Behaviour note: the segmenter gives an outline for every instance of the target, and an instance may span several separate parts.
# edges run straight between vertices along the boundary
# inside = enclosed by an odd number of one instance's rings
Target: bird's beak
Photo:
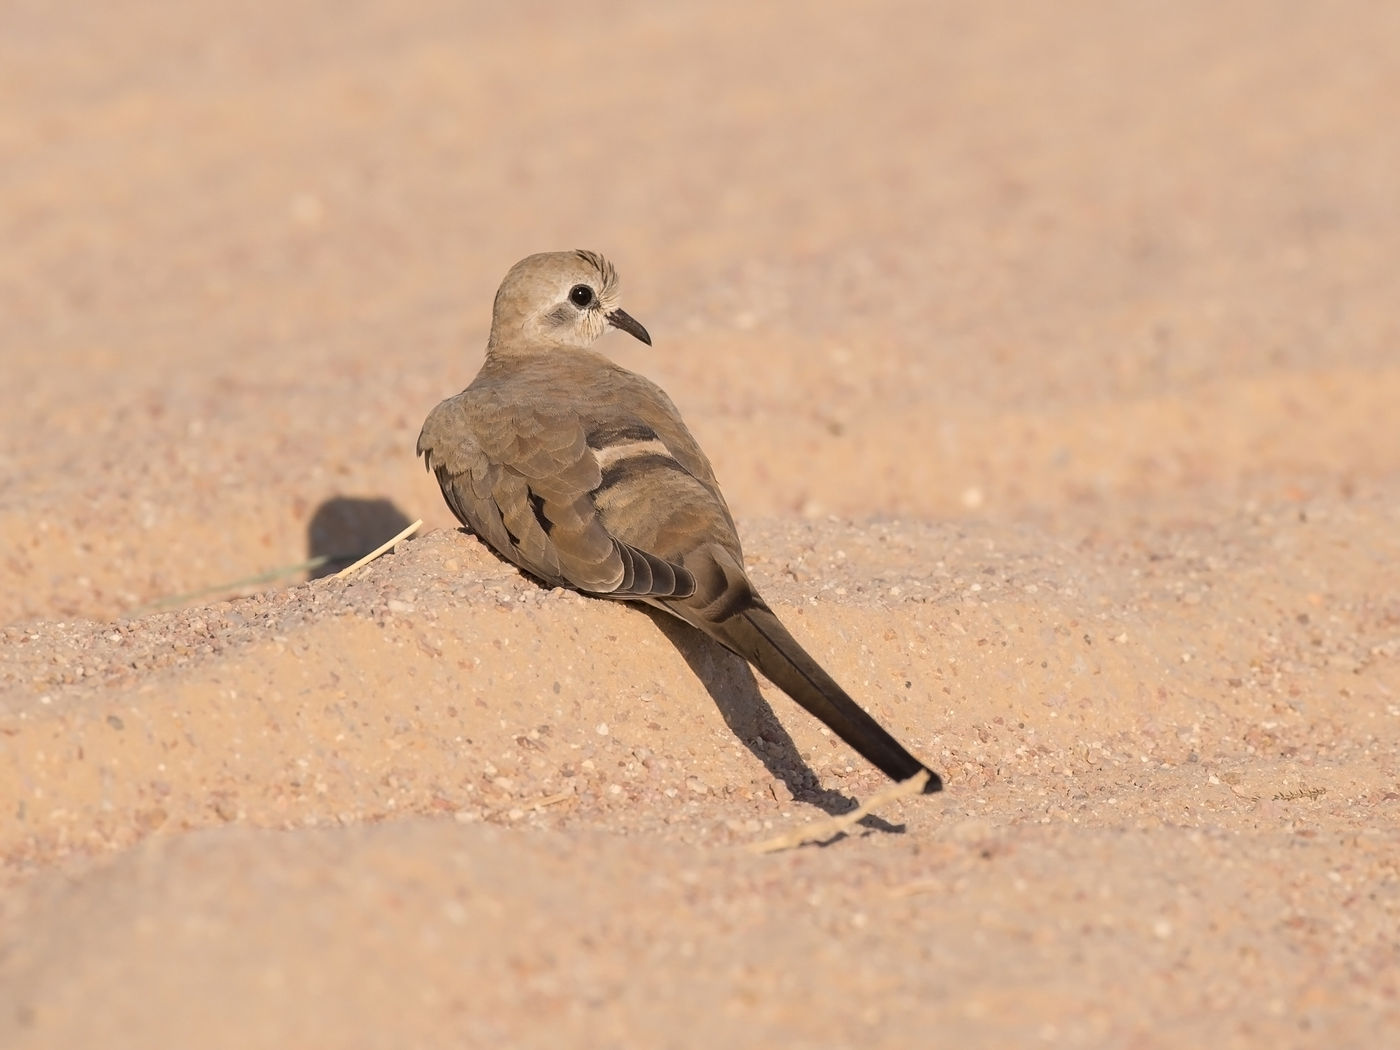
[[[645,328],[633,318],[620,308],[606,314],[606,321],[612,326],[632,335],[647,345],[652,345],[651,339]]]

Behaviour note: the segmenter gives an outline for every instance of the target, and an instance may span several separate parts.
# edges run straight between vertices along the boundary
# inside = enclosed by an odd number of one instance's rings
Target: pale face
[[[650,344],[646,330],[619,307],[617,271],[601,256],[588,251],[535,254],[521,261],[509,271],[496,296],[490,345],[498,352],[555,347],[585,348],[592,344],[610,324]]]

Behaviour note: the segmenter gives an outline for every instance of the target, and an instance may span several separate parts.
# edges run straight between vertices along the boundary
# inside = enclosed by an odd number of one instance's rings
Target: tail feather
[[[916,759],[832,679],[793,637],[767,605],[757,604],[722,621],[695,623],[723,645],[752,663],[770,680],[891,779],[901,782],[924,770],[929,773],[925,794],[942,789],[941,778]]]

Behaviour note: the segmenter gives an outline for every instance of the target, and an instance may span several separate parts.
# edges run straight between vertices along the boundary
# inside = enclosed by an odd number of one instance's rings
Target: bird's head
[[[503,353],[540,349],[588,347],[611,325],[651,345],[647,330],[618,306],[619,283],[615,267],[599,254],[587,250],[534,254],[513,265],[496,294],[488,352]]]

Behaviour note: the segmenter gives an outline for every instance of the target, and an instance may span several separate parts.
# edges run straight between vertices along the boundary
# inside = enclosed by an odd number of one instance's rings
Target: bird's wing
[[[687,596],[694,591],[694,581],[687,569],[611,533],[594,499],[604,482],[604,466],[581,417],[530,407],[528,403],[489,394],[473,397],[471,389],[439,405],[429,416],[419,437],[418,450],[436,475],[447,502],[458,518],[501,554],[545,581],[595,594],[621,598],[666,598]]]

